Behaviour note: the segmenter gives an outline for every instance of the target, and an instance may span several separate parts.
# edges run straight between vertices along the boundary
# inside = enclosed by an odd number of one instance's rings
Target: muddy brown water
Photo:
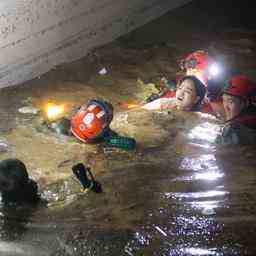
[[[212,29],[215,23],[210,23],[199,35],[195,33],[199,28],[189,15],[194,5],[189,5],[156,21],[113,43],[90,53],[87,57],[73,63],[59,66],[47,74],[22,85],[1,90],[0,97],[1,132],[0,137],[0,158],[17,157],[26,163],[31,177],[38,182],[41,195],[45,202],[34,208],[27,207],[9,208],[1,205],[0,255],[57,255],[256,255],[255,241],[256,227],[255,221],[256,147],[216,147],[213,141],[221,126],[220,122],[212,117],[195,113],[144,111],[139,109],[125,110],[120,107],[119,102],[140,103],[155,90],[152,84],[161,76],[174,77],[178,70],[177,61],[180,57],[193,49],[203,47],[211,49],[222,60],[255,77],[255,31],[235,28],[224,28],[216,34]],[[115,112],[111,128],[121,135],[135,138],[137,142],[137,149],[131,152],[110,150],[101,144],[93,145],[81,144],[73,138],[58,135],[46,129],[42,124],[42,113],[46,102],[65,104],[65,116],[70,117],[77,107],[95,97],[103,98],[113,104]],[[81,193],[80,186],[71,173],[71,166],[79,162],[83,162],[90,167],[96,178],[102,184],[103,194]],[[42,111],[37,115],[19,113],[18,109],[25,106],[38,107]],[[99,71],[105,67],[108,72],[100,76]],[[184,22],[184,13],[188,14]]]

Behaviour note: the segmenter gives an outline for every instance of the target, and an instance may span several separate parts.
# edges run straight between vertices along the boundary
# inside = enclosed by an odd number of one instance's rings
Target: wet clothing
[[[250,106],[237,117],[227,122],[227,123],[223,128],[221,135],[217,137],[216,142],[218,144],[225,144],[227,145],[232,144],[247,145],[251,145],[256,143],[256,107],[252,106]]]

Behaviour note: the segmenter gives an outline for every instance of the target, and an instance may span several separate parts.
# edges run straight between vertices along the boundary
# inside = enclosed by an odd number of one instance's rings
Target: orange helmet
[[[86,143],[93,142],[98,139],[102,137],[109,129],[109,125],[113,118],[113,109],[112,105],[104,101],[100,100],[91,100],[86,106],[82,106],[79,110],[74,116],[71,120],[71,131],[74,136],[78,139]]]
[[[207,70],[212,62],[213,62],[212,59],[207,52],[202,50],[198,50],[188,55],[186,58],[181,61],[180,65],[181,69],[194,69],[203,70]]]

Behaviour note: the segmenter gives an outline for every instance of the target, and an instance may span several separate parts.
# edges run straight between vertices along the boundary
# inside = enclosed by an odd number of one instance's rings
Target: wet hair
[[[2,201],[5,203],[34,203],[38,202],[39,198],[38,193],[37,195],[38,190],[36,182],[30,179],[25,165],[23,162],[17,159],[6,159],[1,161],[0,162],[0,191],[2,195]]]
[[[191,80],[193,83],[195,88],[196,94],[198,97],[199,95],[199,99],[198,101],[193,108],[192,111],[196,111],[200,110],[201,104],[202,106],[202,101],[204,100],[206,93],[206,88],[204,84],[197,78],[195,76],[191,76],[187,75],[189,76],[185,76],[180,79],[178,84],[182,84],[181,83],[186,80]]]

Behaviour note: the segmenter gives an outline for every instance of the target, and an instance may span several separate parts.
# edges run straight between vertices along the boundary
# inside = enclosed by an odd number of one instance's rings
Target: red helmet
[[[252,99],[256,94],[256,83],[254,82],[244,75],[235,75],[237,76],[233,76],[230,80],[226,82],[223,92],[223,93],[239,97],[245,100],[248,99]]]
[[[84,142],[92,142],[99,138],[101,138],[104,134],[109,128],[109,125],[113,118],[113,109],[112,105],[104,101],[98,100],[91,100],[86,106],[82,106],[79,110],[74,116],[71,120],[71,131],[74,136],[80,140]]]
[[[209,56],[207,52],[202,50],[198,50],[190,54],[184,59],[180,62],[181,69],[196,69],[203,70],[208,69],[211,63],[213,62],[211,57]]]

